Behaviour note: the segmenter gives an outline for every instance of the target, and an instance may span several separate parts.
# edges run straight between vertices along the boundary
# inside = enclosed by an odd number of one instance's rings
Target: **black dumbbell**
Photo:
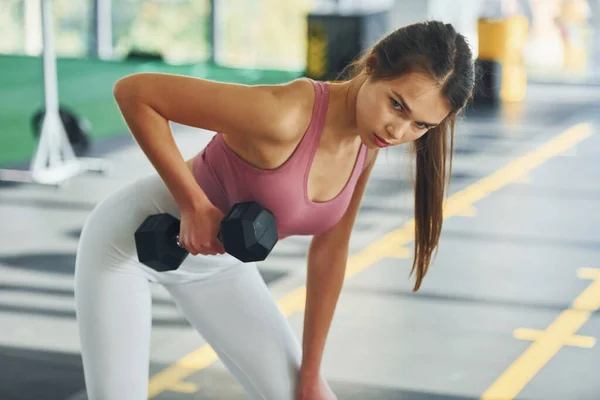
[[[273,213],[256,202],[251,201],[234,204],[221,221],[218,238],[223,245],[226,252],[243,262],[262,261],[268,256],[278,240],[278,233]],[[138,257],[140,262],[158,271],[165,271],[176,270],[189,254],[187,250],[179,246],[178,237],[180,230],[180,220],[167,213],[149,215],[138,228],[134,235]]]

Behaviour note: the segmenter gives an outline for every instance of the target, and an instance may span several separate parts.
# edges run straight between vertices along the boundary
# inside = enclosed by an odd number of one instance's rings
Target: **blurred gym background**
[[[125,127],[111,96],[112,85],[120,76],[139,71],[163,71],[237,82],[279,82],[306,74],[318,78],[333,78],[323,72],[334,72],[363,45],[367,46],[387,31],[418,20],[439,19],[452,23],[469,38],[477,54],[480,48],[493,49],[515,42],[512,60],[504,65],[516,64],[519,69],[503,81],[517,99],[525,89],[524,76],[530,82],[554,82],[592,85],[600,82],[600,61],[598,53],[598,26],[600,19],[600,0],[379,0],[363,1],[285,0],[121,0],[52,0],[52,11],[60,104],[88,122],[87,132],[93,139],[125,134]],[[0,165],[19,163],[29,159],[35,146],[33,117],[43,105],[42,35],[41,0],[1,0],[0,6],[0,122],[4,134],[0,135]],[[375,29],[368,22],[345,26],[335,22],[335,14],[378,18]],[[311,12],[331,15],[324,25],[330,30],[319,37],[319,29],[309,29]],[[336,34],[336,39],[329,38],[329,48],[318,47],[324,36]],[[318,52],[329,52],[330,62],[325,66]],[[352,34],[366,26],[363,36]],[[503,29],[490,28],[499,21]],[[486,43],[478,43],[482,34]]]
[[[116,172],[100,176],[81,175],[60,191],[41,186],[0,183],[0,363],[0,400],[59,399],[86,400],[73,302],[72,280],[77,242],[84,220],[99,199],[152,169],[132,139],[114,101],[112,89],[119,77],[142,71],[175,73],[216,80],[252,84],[280,83],[304,76],[322,80],[335,79],[347,63],[391,30],[418,21],[433,19],[449,22],[469,38],[480,67],[475,98],[459,128],[452,178],[452,192],[469,188],[468,195],[452,200],[439,258],[420,293],[412,294],[408,274],[413,257],[400,224],[412,217],[413,198],[409,180],[398,176],[408,158],[392,148],[376,167],[351,242],[353,273],[371,267],[345,286],[325,360],[326,371],[341,399],[471,400],[482,399],[577,400],[599,398],[597,339],[600,320],[592,318],[578,335],[572,336],[600,306],[600,275],[597,270],[598,250],[598,136],[592,137],[575,148],[598,124],[597,110],[600,104],[600,0],[0,0],[0,169],[35,170],[34,160],[46,161],[62,146],[50,122],[39,146],[43,108],[58,99],[69,142],[78,156],[107,158]],[[245,399],[244,394],[180,314],[160,286],[154,291],[151,397],[158,400],[188,398]],[[286,314],[299,336],[302,331],[301,300],[307,240],[300,236],[281,244],[259,269],[274,295],[285,303]],[[211,137],[177,125],[174,134],[185,157],[194,156]],[[184,356],[187,376],[165,386],[161,373],[178,369]],[[585,318],[552,318],[570,307],[588,310]],[[70,172],[60,166],[39,176],[52,180]],[[52,21],[51,37],[45,34],[44,14]],[[537,351],[520,357],[530,340]],[[200,367],[190,368],[189,353]],[[391,252],[390,238],[401,246]],[[586,296],[570,305],[580,291]]]

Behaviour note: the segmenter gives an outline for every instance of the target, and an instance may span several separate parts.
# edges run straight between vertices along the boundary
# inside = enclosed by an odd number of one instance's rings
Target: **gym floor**
[[[600,238],[595,227],[600,226],[600,162],[599,116],[600,88],[538,85],[530,85],[526,102],[494,111],[471,110],[457,126],[453,179],[439,251],[419,293],[411,292],[414,281],[408,277],[412,260],[411,223],[413,202],[407,152],[399,147],[382,152],[368,187],[352,240],[348,275],[333,322],[323,362],[323,372],[340,399],[461,400],[473,399],[596,400],[599,392],[600,346],[595,343],[600,329]],[[94,143],[93,155],[109,160],[114,168],[106,175],[80,175],[60,189],[7,183],[0,185],[0,398],[4,400],[86,400],[73,301],[73,269],[78,236],[85,218],[100,199],[130,181],[152,172],[151,166],[127,133],[120,137]],[[187,323],[161,286],[155,285],[149,398],[160,400],[197,399],[245,399],[245,395],[200,336]],[[309,237],[293,237],[279,243],[260,270],[300,339],[302,330],[306,253]],[[174,125],[175,137],[185,157],[193,156],[207,143],[213,133]]]

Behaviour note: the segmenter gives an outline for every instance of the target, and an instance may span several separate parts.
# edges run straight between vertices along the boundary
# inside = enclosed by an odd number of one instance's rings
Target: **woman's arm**
[[[208,200],[204,192],[197,183],[186,165],[182,155],[173,137],[168,120],[145,102],[141,99],[131,98],[128,92],[123,93],[124,89],[120,88],[114,94],[124,119],[136,141],[164,182],[173,196],[180,210],[200,210]]]
[[[354,224],[367,183],[378,152],[373,152],[365,169],[359,179],[349,206],[342,219],[330,230],[322,234],[313,236],[309,249],[307,271],[307,289],[303,338],[303,354],[301,374],[301,382],[308,385],[318,380],[320,373],[320,366],[326,340],[344,279],[349,247],[349,241]]]
[[[113,93],[122,115],[136,141],[172,193],[176,202],[181,209],[194,209],[206,205],[206,196],[187,167],[171,132],[169,121],[217,132],[251,136],[257,140],[276,137],[282,133],[280,121],[286,110],[291,109],[289,101],[281,101],[290,97],[284,86],[250,86],[237,84],[216,82],[187,76],[158,73],[137,73],[120,79],[114,86]]]

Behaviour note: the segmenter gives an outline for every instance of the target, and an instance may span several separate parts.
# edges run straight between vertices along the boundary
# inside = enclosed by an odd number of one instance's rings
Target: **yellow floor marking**
[[[177,382],[172,386],[168,389],[171,391],[179,393],[185,393],[189,394],[196,393],[199,389],[197,385],[193,383],[187,382],[183,382],[179,381],[181,382]]]
[[[499,170],[449,197],[444,205],[444,219],[459,215],[461,212],[486,196],[512,182],[525,173],[566,151],[592,134],[591,124],[582,123],[573,126],[533,151],[513,161]],[[414,237],[414,219],[411,219],[401,227],[370,244],[363,250],[349,256],[345,276],[348,279],[382,259],[389,256],[397,254],[398,249],[410,243]],[[212,364],[218,359],[208,344],[206,344],[152,377],[149,383],[149,399],[163,392],[177,386],[181,380],[189,376],[198,370]],[[286,317],[304,310],[307,288],[303,285],[281,298],[278,302],[279,308]]]
[[[456,216],[465,217],[475,217],[477,214],[477,209],[475,206],[469,205],[462,210],[458,212],[457,212]]]
[[[515,180],[515,183],[524,184],[530,184],[532,181],[531,174],[524,174]]]
[[[289,293],[279,300],[278,304],[281,311],[286,317],[292,315],[293,313],[303,311],[304,307],[304,303],[306,298],[306,286],[303,285]]]
[[[569,346],[587,348],[591,348],[595,346],[596,340],[594,337],[577,335],[574,335],[571,337],[564,338],[563,346]],[[542,330],[531,329],[525,328],[520,328],[514,331],[515,338],[522,340],[535,341],[540,339],[544,335],[546,331]]]
[[[167,390],[177,392],[180,385],[184,384],[183,380],[197,371],[210,365],[218,360],[218,356],[210,346],[204,345],[193,352],[183,357],[175,364],[160,372],[153,376],[149,384],[149,396],[153,397]],[[187,393],[195,393],[193,392],[184,392]]]
[[[386,255],[387,257],[403,259],[409,258],[413,253],[414,252],[410,249],[406,247],[398,247]]]
[[[577,276],[581,279],[586,279],[595,280],[600,278],[600,269],[592,268],[587,268],[583,267],[585,268],[579,268],[577,272]]]
[[[579,271],[578,276],[588,280],[590,276],[593,281],[575,300],[572,304],[572,308],[563,311],[546,330],[541,333],[520,357],[515,360],[503,374],[483,393],[481,400],[511,400],[520,393],[525,386],[568,341],[572,340],[576,333],[587,321],[593,312],[597,311],[600,306],[600,271],[592,272],[587,268]]]
[[[600,309],[600,276],[596,276],[593,278],[593,283],[588,286],[573,302],[571,306],[574,309],[587,312],[594,312]]]

